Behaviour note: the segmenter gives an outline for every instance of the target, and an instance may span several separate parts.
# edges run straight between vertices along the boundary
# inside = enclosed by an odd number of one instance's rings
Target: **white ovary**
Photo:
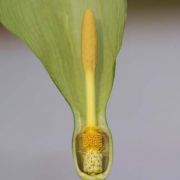
[[[83,168],[84,172],[85,172],[91,175],[96,174],[102,173],[103,169],[103,167],[101,166],[103,166],[102,162],[103,160],[103,156],[101,152],[94,150],[87,150],[89,151],[85,152],[83,160]]]

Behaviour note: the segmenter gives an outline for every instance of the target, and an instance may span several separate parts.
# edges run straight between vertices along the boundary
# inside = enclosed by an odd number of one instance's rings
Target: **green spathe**
[[[120,48],[123,36],[124,26],[126,15],[126,0],[0,0],[0,22],[8,29],[24,41],[32,50],[41,61],[55,84],[61,92],[71,107],[73,111],[75,119],[75,126],[79,127],[78,122],[85,120],[86,116],[85,80],[84,73],[81,61],[81,27],[83,15],[86,9],[90,9],[95,13],[97,24],[98,48],[98,54],[96,72],[96,114],[98,118],[102,118],[102,125],[106,121],[105,115],[106,107],[111,91],[113,83],[114,75],[115,61]],[[74,143],[72,147],[76,147]],[[74,157],[75,155],[75,151],[73,151]],[[112,157],[109,158],[112,162]]]
[[[96,90],[97,102],[96,104],[97,114],[105,111],[106,106],[112,86],[114,71],[115,60],[121,44],[123,34],[124,24],[126,16],[126,0],[0,0],[0,20],[10,31],[14,33],[27,43],[28,45],[41,61],[47,70],[53,81],[69,103],[74,111],[80,112],[81,116],[85,116],[85,95],[84,76],[81,61],[81,26],[83,14],[86,8],[90,8],[93,10],[97,19],[98,43],[98,57],[96,75]]]

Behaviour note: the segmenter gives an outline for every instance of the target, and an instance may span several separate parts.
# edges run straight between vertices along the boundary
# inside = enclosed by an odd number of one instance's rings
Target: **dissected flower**
[[[124,25],[126,17],[126,0],[0,0],[0,22],[8,29],[24,41],[32,50],[41,61],[55,84],[67,101],[73,112],[75,121],[75,125],[73,139],[73,155],[76,168],[80,177],[85,180],[105,179],[109,173],[112,162],[112,137],[106,121],[106,107],[111,91],[113,83],[115,67],[115,61],[121,45],[123,35]],[[62,114],[61,121],[65,121]]]

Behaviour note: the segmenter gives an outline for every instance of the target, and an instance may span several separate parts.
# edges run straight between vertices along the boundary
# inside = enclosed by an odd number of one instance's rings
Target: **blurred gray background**
[[[114,139],[115,153],[114,163],[109,180],[180,180],[180,2],[172,0],[149,0],[145,1],[135,0],[129,0],[128,17],[123,45],[120,55],[118,55],[115,82],[111,98],[108,106],[107,115]],[[72,180],[78,180],[73,164],[71,152],[71,139],[73,127],[73,118],[69,107],[50,79],[47,73],[38,60],[28,48],[21,41],[1,27],[0,30],[0,180],[59,180],[63,179]]]

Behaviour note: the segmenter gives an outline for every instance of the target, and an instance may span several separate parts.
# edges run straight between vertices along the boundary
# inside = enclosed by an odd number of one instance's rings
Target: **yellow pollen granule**
[[[92,149],[97,150],[97,151],[102,149],[103,145],[103,141],[102,134],[98,132],[95,130],[89,130],[85,131],[82,135],[82,145],[84,150],[88,150]]]

